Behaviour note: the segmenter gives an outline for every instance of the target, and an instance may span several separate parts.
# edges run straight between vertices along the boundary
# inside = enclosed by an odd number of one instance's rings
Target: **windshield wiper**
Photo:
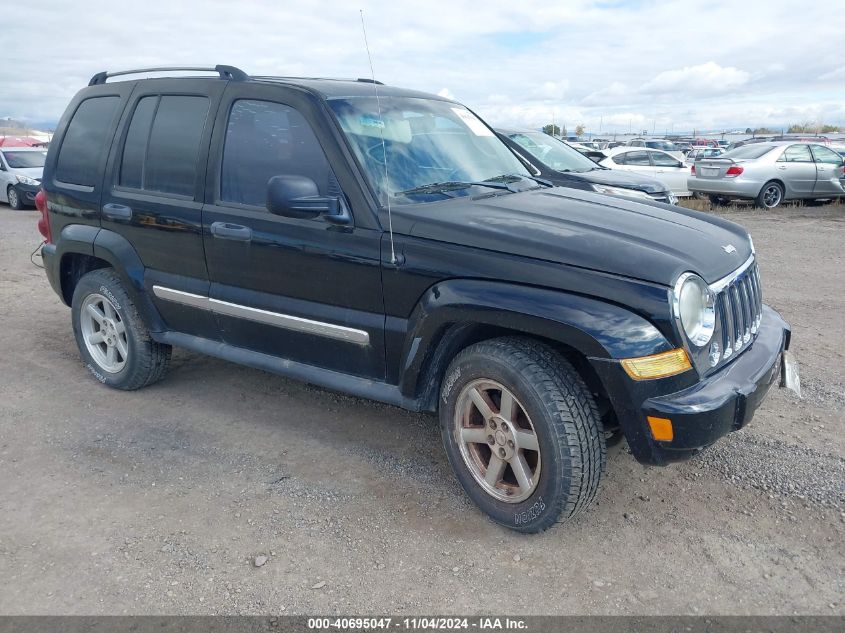
[[[447,181],[445,182],[437,182],[424,185],[398,192],[394,195],[403,195],[433,193],[440,193],[464,189],[474,186],[481,186],[496,189],[501,189],[515,192],[508,184],[491,181],[477,181],[473,182],[463,181]]]
[[[545,186],[550,187],[554,185],[551,182],[545,179],[539,178],[533,176],[514,174],[505,174],[489,179],[484,182],[508,182],[512,183],[524,179],[529,179]]]

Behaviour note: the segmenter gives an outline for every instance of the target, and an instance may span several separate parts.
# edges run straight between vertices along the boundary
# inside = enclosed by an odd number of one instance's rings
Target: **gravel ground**
[[[719,211],[752,231],[760,258],[765,298],[793,324],[793,348],[801,364],[804,400],[779,390],[770,394],[750,425],[692,461],[663,468],[645,468],[634,461],[623,445],[610,450],[607,473],[595,507],[575,521],[537,536],[519,536],[488,521],[466,499],[449,471],[433,418],[337,394],[177,349],[169,377],[144,391],[125,393],[101,387],[82,368],[70,330],[70,316],[28,257],[37,244],[36,214],[0,207],[0,525],[0,614],[14,614],[478,613],[563,614],[844,614],[845,514],[845,387],[845,268],[842,256],[844,207],[789,208],[769,213],[739,209]]]

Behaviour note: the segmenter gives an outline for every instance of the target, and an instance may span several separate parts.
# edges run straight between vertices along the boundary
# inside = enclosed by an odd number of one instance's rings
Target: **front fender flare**
[[[561,291],[495,281],[477,280],[450,280],[433,285],[421,298],[410,317],[401,356],[400,389],[406,396],[418,396],[434,378],[432,366],[438,364],[437,354],[442,342],[448,343],[448,331],[468,325],[494,327],[549,339],[569,346],[588,358],[617,359],[647,355],[669,350],[674,347],[654,325],[644,318],[622,307],[602,300]]]

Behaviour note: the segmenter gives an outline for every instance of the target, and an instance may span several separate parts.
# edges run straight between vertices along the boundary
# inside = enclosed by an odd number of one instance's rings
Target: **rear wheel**
[[[7,199],[9,204],[12,209],[19,210],[23,208],[23,205],[17,192],[15,188],[10,185],[7,190]]]
[[[755,201],[756,206],[769,209],[775,208],[782,203],[784,195],[784,189],[780,184],[774,181],[770,181],[763,186]]]
[[[461,485],[473,501],[496,522],[521,532],[540,532],[558,521],[569,519],[591,504],[597,492],[605,461],[606,449],[599,416],[592,395],[581,378],[568,361],[547,345],[526,338],[500,338],[476,344],[461,352],[452,362],[444,379],[439,410],[441,430],[447,455]]]
[[[171,356],[171,347],[154,341],[116,272],[111,269],[100,269],[88,273],[79,280],[74,291],[72,302],[72,315],[73,329],[78,347],[87,367],[94,377],[106,385],[123,390],[135,390],[155,382],[165,375]]]

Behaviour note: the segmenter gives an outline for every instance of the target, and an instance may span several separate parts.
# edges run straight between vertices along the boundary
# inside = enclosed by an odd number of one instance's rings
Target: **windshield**
[[[652,149],[657,149],[665,151],[678,151],[678,149],[674,143],[666,141],[646,141],[645,146]]]
[[[724,158],[741,159],[756,159],[761,157],[773,149],[773,146],[760,144],[750,144],[729,151],[720,156]]]
[[[455,186],[424,189],[436,183],[478,183],[511,175],[514,181],[524,180],[531,187],[537,186],[522,163],[484,123],[464,107],[452,102],[421,98],[395,97],[380,97],[380,105],[374,96],[341,98],[328,100],[371,185],[383,204],[388,194],[392,204],[410,204],[476,194],[478,185],[463,187]]]
[[[4,156],[9,167],[13,169],[26,168],[37,168],[44,167],[47,151],[3,151]]]
[[[565,143],[542,132],[509,133],[509,137],[533,157],[558,171],[583,172],[597,169],[597,165],[578,151]]]

